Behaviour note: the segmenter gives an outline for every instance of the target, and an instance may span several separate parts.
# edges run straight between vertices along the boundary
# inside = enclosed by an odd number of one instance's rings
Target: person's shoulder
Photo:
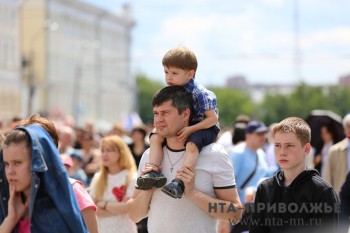
[[[149,145],[144,151],[143,154],[149,154],[150,149]]]
[[[330,152],[343,150],[347,150],[347,148],[349,144],[349,140],[346,138],[341,141],[331,146],[329,150]]]
[[[218,143],[212,143],[208,145],[202,148],[202,149],[200,152],[199,158],[202,159],[209,160],[213,162],[216,161],[231,161],[231,159],[223,145],[222,145]]]
[[[213,143],[212,143],[208,145],[203,147],[201,151],[201,153],[211,154],[215,153],[222,154],[226,154],[227,156],[227,153],[223,145],[215,142]]]
[[[332,185],[329,183],[324,179],[320,176],[319,175],[315,175],[310,178],[312,179],[310,179],[313,184],[317,187],[321,189],[333,189]]]
[[[75,179],[69,178],[69,180],[73,188],[73,191],[76,193],[80,191],[88,192],[86,190],[86,189],[85,185],[80,181]]]
[[[337,195],[332,185],[325,180],[320,176],[318,175],[314,175],[310,180],[311,183],[312,181],[312,184],[308,183],[306,183],[307,187],[312,187],[312,191],[313,189],[315,194],[314,198],[321,199],[326,199],[331,200],[331,199],[335,201],[337,200]]]
[[[256,153],[260,156],[263,156],[265,159],[266,155],[266,152],[261,148],[259,148]]]
[[[149,147],[143,152],[142,157],[148,157],[150,153],[150,147]]]
[[[84,186],[82,182],[76,179],[69,177],[68,176],[69,181],[73,186],[76,185],[80,185]]]
[[[277,184],[275,180],[275,179],[274,175],[273,177],[264,178],[259,180],[258,185],[259,186],[266,188],[269,188],[276,184]]]
[[[333,186],[320,176],[318,171],[314,169],[308,169],[299,174],[295,181],[293,181],[296,185],[305,187],[306,188],[311,188],[311,186],[313,190],[319,190],[315,192],[321,192],[328,189],[331,190],[333,190]]]
[[[206,92],[213,92],[207,88],[202,84],[195,79],[193,79],[189,81],[190,84],[196,88],[201,92],[205,93]]]
[[[150,148],[147,148],[143,153],[139,164],[139,168],[143,168],[145,164],[145,163],[149,161],[150,152]]]
[[[241,154],[245,152],[246,147],[246,143],[245,142],[241,142],[243,143],[240,143],[234,146],[233,147],[231,151],[231,154]]]

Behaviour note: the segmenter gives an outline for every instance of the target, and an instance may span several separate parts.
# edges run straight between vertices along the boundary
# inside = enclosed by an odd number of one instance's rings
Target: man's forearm
[[[145,191],[139,190],[135,190],[133,197],[127,202],[127,206],[129,207],[129,216],[132,221],[136,223],[148,216],[148,212],[150,203],[154,190],[155,189],[151,190],[143,190]]]
[[[224,200],[213,198],[197,190],[196,190],[190,198],[193,203],[194,203],[204,211],[209,214],[213,217],[217,219],[222,219],[229,220],[233,222],[235,222],[239,221],[242,217],[243,209],[241,204],[239,200]]]

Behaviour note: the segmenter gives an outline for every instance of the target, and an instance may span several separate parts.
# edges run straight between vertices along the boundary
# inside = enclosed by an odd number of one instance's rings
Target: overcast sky
[[[311,85],[326,84],[336,84],[339,77],[350,73],[350,0],[209,0],[124,0],[82,0],[113,11],[119,12],[124,3],[129,3],[132,8],[132,15],[135,20],[136,24],[132,32],[132,70],[134,74],[140,72],[160,81],[164,80],[163,69],[161,62],[163,55],[171,48],[181,44],[187,46],[196,53],[199,65],[196,77],[201,84],[208,85],[223,86],[229,76],[244,75],[250,83],[279,84],[292,84],[302,80]],[[296,54],[300,54],[300,59],[296,59]]]

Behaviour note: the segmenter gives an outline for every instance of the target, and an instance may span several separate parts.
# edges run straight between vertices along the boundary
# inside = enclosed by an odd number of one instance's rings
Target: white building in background
[[[79,126],[89,120],[95,121],[104,120],[112,123],[119,122],[136,109],[136,80],[131,75],[130,51],[131,45],[131,30],[134,24],[129,12],[129,7],[125,6],[118,15],[77,0],[27,0],[22,9],[21,21],[22,29],[22,54],[26,65],[23,72],[24,78],[28,83],[27,88],[32,95],[27,94],[27,114],[42,112],[47,113],[51,116],[71,115]]]
[[[231,88],[248,92],[254,102],[259,103],[261,102],[266,94],[290,94],[295,88],[296,84],[253,84],[249,83],[247,79],[244,76],[240,75],[239,76],[235,76],[231,77],[226,80],[226,86],[230,88]]]
[[[18,1],[14,0],[1,0],[0,3],[0,119],[6,122],[15,116],[19,116],[22,114],[21,109],[21,70],[19,41],[18,6]]]

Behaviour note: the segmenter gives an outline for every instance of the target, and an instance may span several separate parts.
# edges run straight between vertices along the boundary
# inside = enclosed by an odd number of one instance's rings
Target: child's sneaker
[[[178,179],[173,179],[172,182],[162,187],[161,191],[162,191],[166,194],[174,198],[181,198],[183,193],[184,193],[184,184],[182,180]]]
[[[160,188],[166,184],[167,179],[163,174],[158,171],[152,171],[150,172],[145,174],[141,176],[137,179],[137,189],[146,190],[152,189],[154,187]]]

